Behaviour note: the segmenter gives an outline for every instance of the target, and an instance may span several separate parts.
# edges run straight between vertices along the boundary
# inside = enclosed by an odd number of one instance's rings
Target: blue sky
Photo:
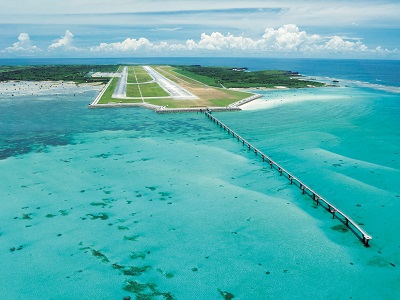
[[[247,56],[270,57],[322,57],[400,59],[400,1],[372,1],[346,0],[272,1],[204,0],[200,1],[168,0],[116,0],[110,1],[96,0],[73,0],[65,1],[43,0],[19,0],[17,1],[1,1],[0,6],[0,57],[123,57],[146,56]]]

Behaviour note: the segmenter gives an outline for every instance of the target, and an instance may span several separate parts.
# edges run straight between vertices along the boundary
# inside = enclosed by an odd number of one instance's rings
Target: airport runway
[[[124,67],[121,73],[121,77],[120,77],[117,85],[113,93],[112,97],[115,98],[126,98],[126,94],[127,78],[128,74],[127,69],[127,67]]]
[[[168,79],[164,76],[149,66],[143,66],[144,69],[154,78],[157,83],[175,99],[199,99],[198,97],[191,93],[172,81]]]

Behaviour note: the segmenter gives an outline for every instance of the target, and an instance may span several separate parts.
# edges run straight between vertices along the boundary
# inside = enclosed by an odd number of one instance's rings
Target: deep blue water
[[[323,59],[300,59],[266,58],[247,58],[195,57],[175,57],[167,58],[163,57],[151,58],[57,58],[35,59],[0,59],[0,65],[36,65],[59,64],[182,64],[187,65],[198,64],[206,66],[223,66],[246,67],[250,70],[275,69],[296,71],[309,76],[322,76],[366,82],[391,86],[400,86],[400,61],[396,60],[363,60]]]

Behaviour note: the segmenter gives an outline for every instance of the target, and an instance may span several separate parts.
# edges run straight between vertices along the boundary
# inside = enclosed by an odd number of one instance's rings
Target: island
[[[152,109],[159,113],[190,111],[197,111],[211,108],[215,110],[240,110],[240,105],[261,97],[253,90],[262,89],[293,88],[308,88],[324,86],[325,84],[319,82],[307,80],[296,72],[275,70],[250,72],[245,68],[189,66],[175,66],[155,65],[153,66],[121,66],[116,74],[108,83],[90,107],[140,106]],[[96,73],[91,76],[105,76],[100,73]]]
[[[187,66],[179,65],[175,66],[159,65],[146,66],[134,65],[123,66],[109,65],[48,65],[44,66],[6,66],[0,67],[0,81],[66,81],[78,84],[91,84],[104,86],[89,108],[139,106],[151,109],[159,113],[190,111],[197,111],[207,109],[220,110],[241,110],[240,106],[261,97],[256,91],[260,89],[305,88],[321,87],[326,84],[311,80],[307,80],[297,72],[281,70],[248,71],[247,67],[208,67],[197,65]]]

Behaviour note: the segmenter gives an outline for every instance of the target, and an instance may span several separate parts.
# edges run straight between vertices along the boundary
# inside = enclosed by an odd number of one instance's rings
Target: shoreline
[[[0,84],[0,95],[7,95],[13,97],[23,96],[30,95],[39,95],[53,93],[57,95],[63,94],[66,90],[76,89],[76,93],[83,93],[87,91],[93,91],[91,90],[99,91],[102,89],[104,84],[96,82],[97,83],[84,83],[78,84],[74,82],[70,81],[2,81]]]
[[[306,94],[302,95],[292,93],[294,94],[276,95],[268,95],[262,94],[262,97],[258,98],[253,101],[246,103],[240,106],[242,110],[252,110],[271,109],[280,106],[290,104],[303,102],[310,101],[340,101],[341,97],[336,95],[332,95],[327,93],[316,94]]]

